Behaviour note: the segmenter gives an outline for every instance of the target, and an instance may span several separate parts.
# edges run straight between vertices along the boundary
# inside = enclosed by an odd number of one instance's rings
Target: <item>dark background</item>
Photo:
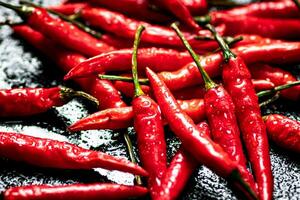
[[[27,118],[0,119],[0,131],[13,131],[35,136],[71,142],[85,148],[103,151],[116,156],[123,156],[128,157],[124,141],[122,136],[122,132],[116,132],[108,130],[88,131],[72,134],[66,131],[66,127],[81,118],[97,110],[84,102],[74,100],[64,106],[59,108],[55,108],[48,112],[41,115]],[[36,87],[50,87],[64,84],[62,81],[63,74],[55,65],[50,62],[38,52],[20,39],[13,35],[11,29],[7,26],[0,27],[0,89],[9,88]],[[75,183],[112,182],[123,184],[133,184],[133,176],[129,174],[113,171],[112,172],[100,169],[87,171],[81,171],[44,169],[0,158],[0,193],[9,187],[34,184],[50,184],[54,185]],[[276,147],[271,142],[271,159],[275,185],[274,192],[274,199],[300,199],[300,169],[299,156]],[[225,181],[217,176],[205,167],[200,166],[191,179],[181,199],[236,199],[236,196]],[[299,102],[291,102],[280,100],[264,109],[262,114],[275,113],[280,113],[300,121],[300,109]],[[180,144],[180,142],[169,132],[167,134],[168,152],[169,160]],[[0,21],[9,18],[14,20],[18,19],[14,12],[6,9],[0,8]],[[300,77],[300,66],[282,66],[296,75]],[[58,3],[58,0],[46,0],[33,2],[48,5]],[[130,127],[128,130],[133,141],[134,139],[134,133]],[[18,1],[8,1],[7,2],[15,3]],[[68,86],[77,87],[68,83]]]

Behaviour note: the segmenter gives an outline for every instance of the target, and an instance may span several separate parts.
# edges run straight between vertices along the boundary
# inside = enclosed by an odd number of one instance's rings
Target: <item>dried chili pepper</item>
[[[192,156],[191,156],[181,147],[174,156],[171,161],[169,166],[162,179],[161,180],[161,184],[159,188],[160,199],[164,199],[173,200],[177,199],[180,194],[186,185],[186,184],[194,171],[195,171],[198,166],[198,164]],[[200,124],[196,124],[200,132],[209,137],[210,137],[210,132],[208,124],[205,122],[201,122]]]
[[[271,140],[279,146],[280,146],[286,149],[291,150],[295,152],[300,153],[300,123],[287,117],[280,115],[276,114],[272,114],[267,116],[263,117],[266,125],[268,135]]]
[[[117,158],[101,152],[88,150],[66,142],[63,142],[47,139],[38,138],[17,133],[12,133],[0,132],[0,156],[17,161],[22,161],[35,166],[51,168],[66,169],[82,169],[103,168],[113,170],[118,170],[137,174],[147,176],[148,174],[145,170],[123,158]]]
[[[138,81],[137,62],[138,47],[141,39],[141,35],[145,27],[141,25],[137,29],[135,38],[134,43],[132,59],[132,75],[134,83],[135,94],[134,98],[132,102],[132,107],[134,115],[134,128],[136,132],[138,149],[142,165],[146,169],[149,174],[148,181],[148,187],[150,191],[151,196],[155,199],[160,194],[157,194],[157,188],[160,183],[159,180],[161,178],[167,167],[166,148],[166,144],[165,140],[164,133],[163,123],[160,110],[158,105],[148,96],[144,94],[142,90]]]
[[[75,91],[69,88],[61,87],[56,87],[52,88],[33,88],[11,89],[4,89],[0,90],[0,109],[1,111],[0,116],[5,117],[28,116],[45,112],[49,110],[54,107],[58,107],[63,105],[75,97],[82,97],[87,99],[99,105],[98,100],[91,96],[83,92],[79,91]]]
[[[239,164],[239,169],[243,178],[251,187],[253,191],[256,191],[256,187],[252,175],[248,172],[246,158],[244,154],[242,144],[240,138],[240,133],[235,114],[235,109],[232,98],[224,88],[224,87],[213,82],[206,72],[202,67],[200,63],[199,58],[193,50],[179,29],[175,24],[171,24],[172,28],[174,29],[193,58],[199,70],[205,85],[206,92],[204,96],[204,105],[205,111],[211,130],[211,134],[214,141],[223,147],[224,151],[227,152],[231,159]]]
[[[20,15],[24,17],[29,25],[54,41],[65,47],[79,52],[85,55],[90,56],[94,56],[104,52],[112,51],[114,48],[99,40],[93,37],[87,33],[79,29],[73,25],[63,21],[58,18],[54,18],[49,15],[45,9],[41,8],[37,8],[30,6],[25,5],[17,6],[9,4],[0,1],[0,5],[14,10]]]
[[[297,81],[297,78],[292,75],[291,73],[280,68],[271,66],[266,64],[255,64],[250,66],[249,65],[249,69],[253,78],[264,79],[265,79],[272,82],[276,86],[282,85],[293,82]],[[287,99],[293,100],[296,101],[300,99],[300,86],[295,86],[289,89],[281,91],[281,96]]]
[[[71,132],[77,131],[88,130],[105,129],[109,129],[116,130],[126,128],[133,125],[133,114],[132,107],[123,107],[121,108],[116,108],[108,109],[101,111],[95,113],[76,122],[68,128]],[[178,100],[178,103],[184,112],[186,112],[196,123],[201,121],[205,118],[204,103],[203,99],[193,99],[189,100]]]
[[[251,16],[263,18],[296,18],[300,17],[300,12],[292,1],[284,1],[274,2],[270,1],[272,2],[260,2],[252,3],[248,5],[231,9],[219,12],[224,13],[231,15],[232,16]]]
[[[272,175],[269,151],[269,146],[267,138],[266,128],[262,119],[257,96],[251,81],[251,75],[242,58],[232,53],[227,45],[220,36],[219,36],[211,25],[205,26],[210,30],[211,30],[222,49],[225,62],[222,65],[223,70],[222,75],[225,87],[231,96],[235,106],[236,114],[242,134],[243,141],[244,141],[251,164],[252,169],[253,169],[258,188],[259,195],[260,199],[272,199],[273,187],[273,179]]]
[[[24,39],[36,48],[43,53],[54,62],[65,72],[67,72],[75,66],[87,59],[80,54],[60,48],[56,46],[48,39],[40,33],[36,31],[25,25],[12,26],[15,33]],[[76,79],[76,82],[80,85],[82,89],[89,93],[93,96],[98,99],[99,103],[99,109],[113,108],[118,107],[123,107],[127,105],[123,102],[119,93],[113,86],[109,81],[103,80],[99,80],[96,78],[91,78],[87,79],[85,78],[83,79]]]
[[[145,196],[148,192],[146,188],[137,186],[128,186],[115,184],[103,183],[96,183],[94,184],[83,184],[61,185],[56,186],[44,185],[36,185],[16,187],[10,188],[5,191],[3,195],[3,200],[22,200],[26,199],[35,200],[56,200],[58,199],[71,200],[75,199],[80,200],[96,200],[100,198],[103,199],[124,199],[141,197]]]

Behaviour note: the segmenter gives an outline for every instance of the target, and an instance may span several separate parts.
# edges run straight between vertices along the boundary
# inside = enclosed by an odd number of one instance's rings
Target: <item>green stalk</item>
[[[138,48],[141,38],[142,33],[145,29],[146,28],[142,25],[140,25],[137,30],[135,36],[133,49],[132,62],[132,75],[135,88],[135,97],[137,97],[145,94],[144,93],[142,90],[138,80],[137,60]]]
[[[130,138],[126,130],[123,135],[124,137],[124,138],[127,148],[129,156],[131,162],[137,164],[137,163],[136,159],[134,155],[133,146]],[[141,185],[143,184],[142,181],[141,176],[137,175],[135,175],[135,180],[137,185]]]
[[[269,104],[274,102],[275,101],[280,97],[280,93],[278,91],[273,97],[259,104],[260,107],[263,107]]]
[[[238,36],[240,37],[230,38],[232,37],[226,38],[225,37],[225,42],[226,42],[228,46],[230,46],[237,43],[238,42],[243,40],[243,36]],[[212,52],[215,53],[221,50],[221,49],[219,46],[217,49]]]
[[[120,76],[112,75],[108,75],[102,74],[97,76],[99,77],[97,78],[104,80],[119,81],[129,82],[133,82],[133,78],[131,77]],[[146,78],[139,78],[138,81],[140,84],[147,85],[149,84],[149,80]]]
[[[224,40],[217,32],[214,27],[210,24],[205,25],[205,27],[211,32],[218,43],[223,52],[223,56],[226,63],[228,62],[230,58],[235,58],[236,56],[230,49],[228,45]]]
[[[187,49],[191,56],[195,62],[201,74],[204,81],[206,90],[208,90],[214,88],[218,86],[209,76],[203,68],[200,63],[198,55],[194,52],[192,48],[179,29],[177,25],[174,22],[171,26],[176,32],[177,34],[180,38],[182,42]]]
[[[283,85],[278,86],[273,89],[269,90],[262,91],[258,93],[257,94],[258,97],[261,97],[269,95],[273,95],[282,90],[284,90],[290,88],[294,86],[300,85],[300,81],[297,81]]]
[[[211,22],[211,17],[208,15],[204,15],[206,16],[198,16],[194,17],[195,22],[200,25],[202,26],[207,24]]]
[[[82,23],[74,19],[74,16],[72,16],[70,17],[55,11],[54,11],[50,9],[45,8],[48,12],[57,16],[63,20],[71,23],[72,24],[76,26],[80,29],[96,38],[101,38],[102,36],[102,34],[94,30]],[[43,8],[41,6],[28,1],[23,0],[19,1],[24,4],[29,5],[34,7],[38,7]],[[80,16],[80,13],[78,13],[77,12],[76,17]]]
[[[99,104],[99,101],[94,97],[84,92],[80,91],[76,91],[70,88],[65,87],[61,87],[60,94],[61,94],[61,98],[66,101],[68,101],[73,98],[75,97],[79,97],[85,99],[86,99],[96,104],[98,108]]]
[[[300,10],[300,4],[299,0],[293,0],[293,1],[299,10]]]
[[[34,10],[34,8],[33,7],[25,6],[21,5],[23,6],[19,6],[10,4],[0,1],[0,6],[6,7],[7,8],[13,10],[19,14],[20,16],[25,17],[31,14]]]

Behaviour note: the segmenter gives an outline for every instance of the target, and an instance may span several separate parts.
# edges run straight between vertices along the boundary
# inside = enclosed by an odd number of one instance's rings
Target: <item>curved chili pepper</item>
[[[85,3],[81,3],[77,2],[79,3],[71,3],[63,4],[56,6],[51,6],[47,7],[48,9],[53,10],[57,12],[61,13],[65,15],[72,15],[79,12],[84,8],[89,6],[89,4]]]
[[[27,26],[23,25],[15,26],[12,27],[15,33],[20,36],[36,48],[43,53],[54,62],[65,72],[67,72],[75,66],[87,59],[80,54],[57,47],[53,43],[40,33],[34,30]],[[100,80],[96,78],[92,78],[88,79],[84,78],[85,79],[76,79],[76,82],[80,85],[82,89],[89,93],[93,96],[98,99],[99,103],[99,109],[113,108],[118,107],[123,107],[127,105],[123,102],[119,93],[113,86],[111,82],[104,80]]]
[[[97,75],[102,72],[115,71],[127,71],[131,69],[131,59],[132,49],[121,49],[123,50],[118,50],[107,53],[102,54],[89,59],[81,63],[75,67],[65,76],[65,80],[72,78],[85,76],[92,75],[92,74]],[[139,50],[138,56],[138,60],[141,71],[147,66],[153,66],[153,70],[158,71],[165,71],[175,70],[190,62],[191,60],[187,53],[175,51],[176,50],[157,48],[145,48]]]
[[[61,87],[55,87],[53,88],[33,88],[11,89],[4,89],[0,90],[0,109],[1,111],[0,116],[5,117],[28,116],[42,113],[47,111],[54,107],[58,107],[63,105],[75,97],[82,97],[90,100],[99,105],[98,100],[91,96],[83,92],[75,91],[69,88]]]
[[[276,114],[272,114],[264,117],[263,116],[267,130],[267,131],[269,138],[279,146],[280,146],[286,149],[291,150],[295,152],[300,153],[300,123],[287,117],[280,115]]]
[[[260,2],[252,3],[248,5],[231,9],[219,12],[224,13],[234,16],[251,16],[263,18],[296,18],[300,17],[300,13],[298,9],[292,1],[280,1],[278,2]]]
[[[257,183],[260,199],[271,200],[273,193],[273,179],[272,175],[269,151],[269,146],[267,137],[266,128],[262,119],[258,99],[251,81],[251,75],[242,58],[233,54],[227,45],[220,36],[219,36],[211,25],[207,25],[206,27],[211,30],[222,49],[225,62],[222,65],[223,70],[222,75],[225,87],[231,96],[235,106],[236,114],[242,134],[243,138],[255,177]]]
[[[222,148],[222,147],[215,143],[207,136],[202,132],[200,132],[190,117],[189,117],[183,112],[178,104],[162,80],[152,71],[148,68],[146,68],[146,72],[152,87],[155,96],[162,111],[163,115],[169,123],[169,125],[174,132],[181,140],[183,147],[199,162],[205,165],[224,178],[228,178],[241,185],[251,196],[256,196],[253,192],[249,187],[242,179],[238,171],[239,165],[235,162],[231,160],[229,156]]]
[[[254,64],[249,67],[251,74],[253,78],[260,78],[265,79],[272,82],[277,86],[282,85],[296,81],[297,81],[297,78],[292,75],[291,73],[280,68],[271,66],[266,64]],[[281,96],[288,99],[293,100],[295,101],[300,100],[300,86],[295,86],[289,89],[281,91]]]
[[[201,29],[194,20],[190,12],[184,3],[180,0],[151,0],[161,7],[164,8],[174,14],[178,19],[186,24],[186,25],[195,30],[199,30]]]
[[[37,30],[54,41],[65,47],[79,52],[85,55],[90,56],[94,56],[104,52],[114,50],[114,48],[99,40],[93,37],[87,33],[79,29],[75,26],[59,19],[60,18],[54,18],[49,15],[45,9],[41,8],[35,8],[31,6],[24,5],[20,6],[11,5],[0,1],[0,5],[14,10],[22,16],[25,16],[27,23],[33,28]]]
[[[4,192],[3,197],[4,200],[22,200],[26,199],[35,200],[55,200],[59,199],[70,200],[76,199],[77,200],[96,200],[100,198],[103,199],[125,199],[132,198],[141,197],[145,196],[148,192],[146,188],[137,186],[128,186],[115,184],[103,183],[97,183],[93,184],[83,184],[61,185],[56,186],[44,185],[36,185],[16,187],[10,188]]]
[[[159,180],[161,178],[167,167],[166,148],[166,144],[165,140],[164,133],[163,123],[159,107],[149,96],[145,95],[140,86],[138,79],[137,64],[138,66],[137,60],[138,46],[140,42],[141,35],[145,27],[141,25],[137,29],[135,38],[134,43],[132,59],[132,75],[134,83],[135,94],[134,98],[132,102],[132,106],[134,115],[134,128],[136,132],[138,149],[140,157],[143,167],[147,170],[149,174],[148,181],[148,187],[150,191],[151,196],[155,199],[159,195],[157,192],[157,188],[160,183]]]
[[[206,115],[211,129],[211,134],[214,141],[223,147],[224,151],[227,152],[231,159],[239,164],[239,169],[243,178],[251,187],[253,191],[257,190],[252,175],[248,172],[246,158],[244,154],[242,144],[240,138],[240,133],[235,114],[235,107],[232,98],[224,88],[224,87],[213,82],[201,65],[198,57],[189,44],[179,29],[175,24],[171,24],[172,28],[174,29],[193,58],[199,70],[205,85],[206,92],[204,96],[204,102]]]
[[[62,142],[48,139],[43,139],[16,133],[12,133],[0,132],[0,156],[17,161],[22,161],[35,166],[51,168],[66,169],[82,169],[103,168],[113,170],[118,170],[146,176],[149,174],[145,170],[123,158],[117,158],[101,152],[88,150],[66,142]]]
[[[180,194],[186,185],[186,184],[194,171],[195,171],[198,166],[198,164],[193,157],[192,157],[181,147],[174,156],[171,161],[169,166],[162,179],[161,180],[161,184],[159,188],[160,199],[164,199],[173,200],[177,199]],[[208,124],[206,122],[202,122],[199,124],[197,124],[199,131],[205,135],[210,136],[210,132]]]
[[[95,113],[76,122],[72,125],[67,128],[73,132],[77,131],[88,130],[107,129],[116,130],[125,128],[129,127],[133,125],[133,114],[132,107],[124,107],[120,108],[116,108],[108,109],[101,111]],[[190,100],[178,100],[178,103],[184,112],[186,112],[196,123],[201,121],[205,118],[204,103],[203,99],[194,99]]]

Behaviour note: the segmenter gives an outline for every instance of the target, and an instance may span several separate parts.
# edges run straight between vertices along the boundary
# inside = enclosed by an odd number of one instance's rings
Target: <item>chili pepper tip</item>
[[[70,88],[65,87],[61,87],[61,91],[60,92],[62,96],[62,99],[68,101],[73,98],[76,97],[81,97],[90,101],[96,104],[98,108],[99,104],[99,101],[94,97],[84,92],[80,91],[76,91]]]

